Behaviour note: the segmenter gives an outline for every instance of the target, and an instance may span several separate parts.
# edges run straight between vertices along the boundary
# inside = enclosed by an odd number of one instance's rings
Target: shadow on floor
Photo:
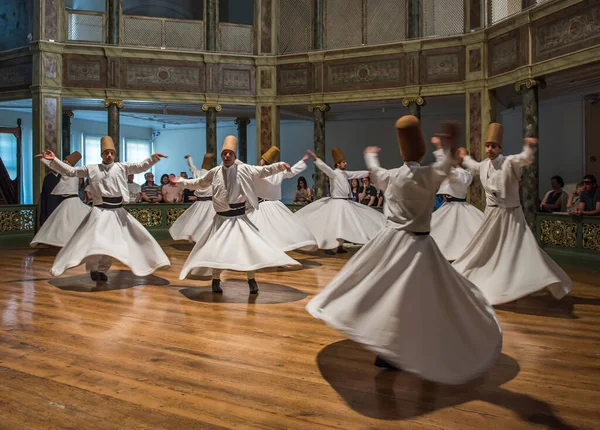
[[[117,290],[132,288],[138,286],[167,286],[171,284],[167,279],[152,275],[141,277],[135,276],[131,271],[121,270],[112,270],[107,273],[109,280],[105,283],[97,283],[91,280],[89,273],[82,274],[68,277],[52,278],[48,280],[49,284],[65,291],[90,292],[95,292]]]
[[[475,400],[491,403],[513,411],[525,421],[546,426],[553,429],[573,429],[557,416],[549,404],[530,396],[510,391],[500,386],[515,378],[520,370],[518,363],[512,358],[502,353],[492,368],[484,375],[468,384],[460,385],[445,385],[426,381],[411,373],[379,370],[373,366],[375,355],[354,342],[345,340],[328,345],[318,354],[317,363],[322,376],[353,410],[363,415],[377,419],[392,420],[410,419],[436,410],[459,405]]]
[[[586,298],[570,295],[565,296],[561,300],[557,300],[549,293],[548,294],[528,296],[510,303],[494,306],[495,309],[505,311],[523,314],[558,318],[569,319],[578,319],[579,317],[574,313],[575,305],[591,305],[596,306],[600,305],[600,299],[594,298]]]
[[[185,297],[193,301],[212,303],[242,303],[273,304],[290,303],[300,301],[309,295],[299,290],[285,285],[262,282],[257,278],[260,291],[258,295],[250,295],[247,281],[243,280],[231,280],[221,281],[222,294],[213,293],[210,286],[184,288],[178,291]]]

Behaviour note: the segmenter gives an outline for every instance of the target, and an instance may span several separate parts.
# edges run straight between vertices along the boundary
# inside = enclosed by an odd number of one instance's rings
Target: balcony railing
[[[181,49],[200,50],[204,49],[204,21],[170,19],[166,18],[158,18],[139,16],[124,15],[122,21],[122,44],[133,46],[162,47],[174,49]]]
[[[218,51],[253,54],[253,45],[254,35],[253,26],[249,25],[234,24],[221,22],[218,26]]]
[[[83,11],[67,11],[66,15],[67,23],[67,40],[74,41],[104,43],[106,39],[106,18],[105,14],[101,12]]]

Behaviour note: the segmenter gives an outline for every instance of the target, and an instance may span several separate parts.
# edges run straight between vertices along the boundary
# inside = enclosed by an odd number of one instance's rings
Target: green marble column
[[[104,101],[104,105],[108,110],[108,130],[107,135],[111,137],[114,142],[116,155],[115,157],[115,161],[119,161],[120,157],[120,110],[125,106],[121,100],[111,100],[107,99]]]
[[[410,97],[408,98],[404,98],[402,101],[403,106],[408,107],[410,116],[411,115],[415,116],[421,120],[421,109],[425,104],[425,100],[421,97]]]
[[[211,153],[217,155],[217,112],[220,112],[222,109],[221,105],[217,104],[211,104],[207,103],[202,106],[202,110],[206,113],[206,152]]]
[[[523,168],[521,185],[523,209],[528,224],[534,233],[535,231],[535,214],[539,209],[540,200],[539,197],[539,157],[538,146],[534,146],[534,162],[529,166]],[[523,138],[530,137],[537,139],[539,135],[538,122],[538,111],[539,107],[538,92],[538,87],[544,87],[543,83],[534,79],[527,79],[516,84],[515,89],[522,94],[523,116]]]
[[[237,125],[239,146],[238,149],[238,157],[241,162],[247,163],[247,127],[250,122],[249,118],[236,118],[235,123]]]
[[[217,51],[217,26],[218,4],[218,0],[205,0],[206,16],[205,26],[206,30],[206,51]]]
[[[62,159],[71,153],[71,139],[70,141],[71,133],[71,120],[74,116],[73,112],[69,110],[64,110],[62,116]]]
[[[120,41],[120,28],[121,4],[122,0],[108,0],[107,3],[108,35],[107,41],[109,45],[119,45]]]
[[[308,106],[308,111],[313,112],[314,118],[314,151],[317,157],[323,161],[326,161],[325,134],[325,113],[330,110],[330,106],[326,104],[317,104]],[[326,193],[326,185],[324,175],[315,165],[315,176],[314,180],[315,186],[315,199],[321,199]]]
[[[320,50],[325,48],[324,43],[324,4],[325,0],[314,0],[313,15],[313,50]]]
[[[408,0],[408,13],[409,17],[408,22],[408,39],[416,39],[422,37],[421,14],[421,0]]]

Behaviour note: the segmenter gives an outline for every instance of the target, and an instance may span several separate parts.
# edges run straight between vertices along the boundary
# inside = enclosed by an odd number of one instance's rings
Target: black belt
[[[245,214],[245,202],[242,203],[230,204],[230,209],[229,211],[221,212],[217,212],[218,215],[226,217],[231,217],[240,216]]]
[[[72,195],[64,195],[62,196],[64,200],[68,199],[78,197],[80,196],[78,194],[74,194]]]
[[[467,201],[466,198],[458,198],[448,195],[446,195],[446,201],[449,202],[465,202]]]
[[[196,201],[212,201],[212,196],[207,196],[209,197],[197,197]]]
[[[430,235],[430,232],[409,232],[416,236],[426,236]]]
[[[271,200],[260,198],[259,197],[258,202],[259,204],[267,201],[269,201]]]
[[[351,197],[343,198],[337,198],[331,197],[331,199],[336,199],[345,200],[349,200],[353,199]]]
[[[102,197],[102,199],[103,203],[99,205],[95,205],[95,207],[107,209],[117,209],[122,207],[123,200],[122,197]]]

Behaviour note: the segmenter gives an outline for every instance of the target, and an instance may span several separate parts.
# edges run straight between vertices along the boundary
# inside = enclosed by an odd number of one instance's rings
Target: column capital
[[[219,112],[222,110],[222,106],[220,104],[216,103],[206,103],[202,105],[202,110],[203,112],[207,112],[209,109],[213,109],[217,112]]]
[[[108,99],[109,98],[105,99],[103,103],[105,108],[107,108],[111,106],[111,105],[115,105],[118,109],[122,109],[124,108],[124,104],[122,100]]]
[[[407,97],[402,99],[402,105],[408,108],[409,104],[414,103],[419,106],[424,106],[425,104],[425,100],[423,97],[420,96],[416,97]]]
[[[73,118],[74,116],[74,114],[72,110],[63,110],[63,115],[65,115],[69,117],[69,118]]]
[[[546,85],[545,81],[532,78],[522,80],[518,81],[515,85],[515,89],[518,93],[519,92],[521,91],[523,87],[530,89],[537,86],[541,89],[545,89]]]
[[[234,123],[238,125],[242,124],[243,125],[247,125],[251,122],[249,118],[245,117],[239,117],[235,119]]]
[[[307,107],[308,112],[312,112],[316,109],[320,110],[322,112],[328,112],[330,109],[330,105],[328,104],[312,104]]]

